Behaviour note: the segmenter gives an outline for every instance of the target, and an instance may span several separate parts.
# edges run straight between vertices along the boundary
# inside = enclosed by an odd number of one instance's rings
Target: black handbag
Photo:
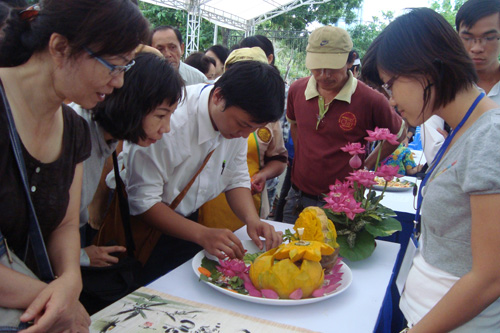
[[[80,301],[88,312],[91,315],[105,307],[122,298],[140,287],[142,265],[134,256],[135,247],[130,225],[130,217],[128,203],[124,194],[124,185],[119,174],[116,152],[114,152],[113,157],[115,176],[122,223],[125,237],[127,251],[125,256],[121,257],[118,263],[110,266],[102,267],[81,266],[83,286],[82,292],[80,296]],[[114,242],[106,245],[117,245]]]

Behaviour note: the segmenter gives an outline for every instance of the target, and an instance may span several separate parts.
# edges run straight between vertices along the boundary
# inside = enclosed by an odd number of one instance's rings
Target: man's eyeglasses
[[[499,41],[500,37],[496,35],[477,38],[472,36],[466,35],[462,35],[460,36],[464,44],[469,45],[467,46],[472,46],[476,44],[476,42],[483,46],[487,44],[493,44]]]
[[[394,75],[396,76],[394,76],[381,86],[384,90],[390,99],[392,96],[392,87],[395,81],[398,77],[398,76]]]
[[[110,75],[113,76],[117,76],[127,71],[135,64],[134,60],[130,61],[127,65],[122,66],[110,64],[109,62],[102,58],[98,56],[92,51],[89,48],[85,47],[84,48],[89,54],[91,56],[94,58],[110,70]]]

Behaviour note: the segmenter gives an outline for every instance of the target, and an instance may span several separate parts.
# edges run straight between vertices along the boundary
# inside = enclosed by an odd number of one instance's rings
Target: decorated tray
[[[414,188],[415,184],[414,182],[408,181],[400,178],[396,178],[392,181],[389,181],[387,185],[386,191],[396,192],[412,190]],[[378,184],[377,185],[373,185],[373,189],[380,191],[383,191],[385,184],[385,179],[376,177],[375,180]]]
[[[242,294],[230,289],[221,287],[213,283],[204,280],[200,278],[201,273],[199,269],[202,264],[202,260],[206,257],[212,259],[213,257],[209,255],[202,249],[192,260],[192,267],[195,274],[202,281],[209,286],[222,293],[241,300],[255,303],[271,305],[290,306],[313,303],[322,301],[344,292],[350,285],[352,281],[352,273],[349,267],[344,262],[340,261],[335,268],[337,276],[341,276],[340,280],[335,284],[339,285],[332,291],[323,295],[324,296],[305,298],[296,300],[288,299],[277,299],[258,297]],[[242,241],[243,245],[249,254],[260,252],[259,251],[258,247],[250,240]],[[326,272],[324,276],[328,275]]]

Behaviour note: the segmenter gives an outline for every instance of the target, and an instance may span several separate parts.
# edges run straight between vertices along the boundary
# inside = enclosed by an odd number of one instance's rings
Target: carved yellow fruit
[[[319,207],[309,206],[304,209],[300,214],[294,225],[294,229],[297,233],[297,228],[304,228],[304,232],[301,238],[303,240],[313,240],[327,243],[334,248],[338,248],[340,246],[336,241],[337,235],[335,227],[332,221],[328,219],[323,210]]]
[[[278,294],[280,298],[288,299],[291,293],[300,288],[302,291],[302,298],[309,297],[315,289],[321,288],[324,278],[324,271],[319,261],[321,258],[322,254],[329,254],[333,253],[334,249],[325,243],[313,241],[301,241],[295,241],[288,244],[283,244],[276,248],[266,252],[256,258],[250,268],[249,275],[254,286],[259,290],[266,289],[274,290]]]

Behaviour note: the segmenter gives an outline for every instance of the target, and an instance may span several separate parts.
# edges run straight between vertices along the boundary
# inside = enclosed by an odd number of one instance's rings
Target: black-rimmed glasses
[[[94,58],[110,70],[110,75],[113,76],[117,76],[127,71],[135,64],[134,60],[131,61],[126,65],[121,66],[117,65],[110,64],[109,62],[102,58],[98,56],[92,51],[89,48],[85,47],[84,48],[89,54],[91,56]]]
[[[384,89],[390,99],[392,96],[392,87],[395,81],[398,77],[396,74],[395,76],[394,76],[381,86]]]

